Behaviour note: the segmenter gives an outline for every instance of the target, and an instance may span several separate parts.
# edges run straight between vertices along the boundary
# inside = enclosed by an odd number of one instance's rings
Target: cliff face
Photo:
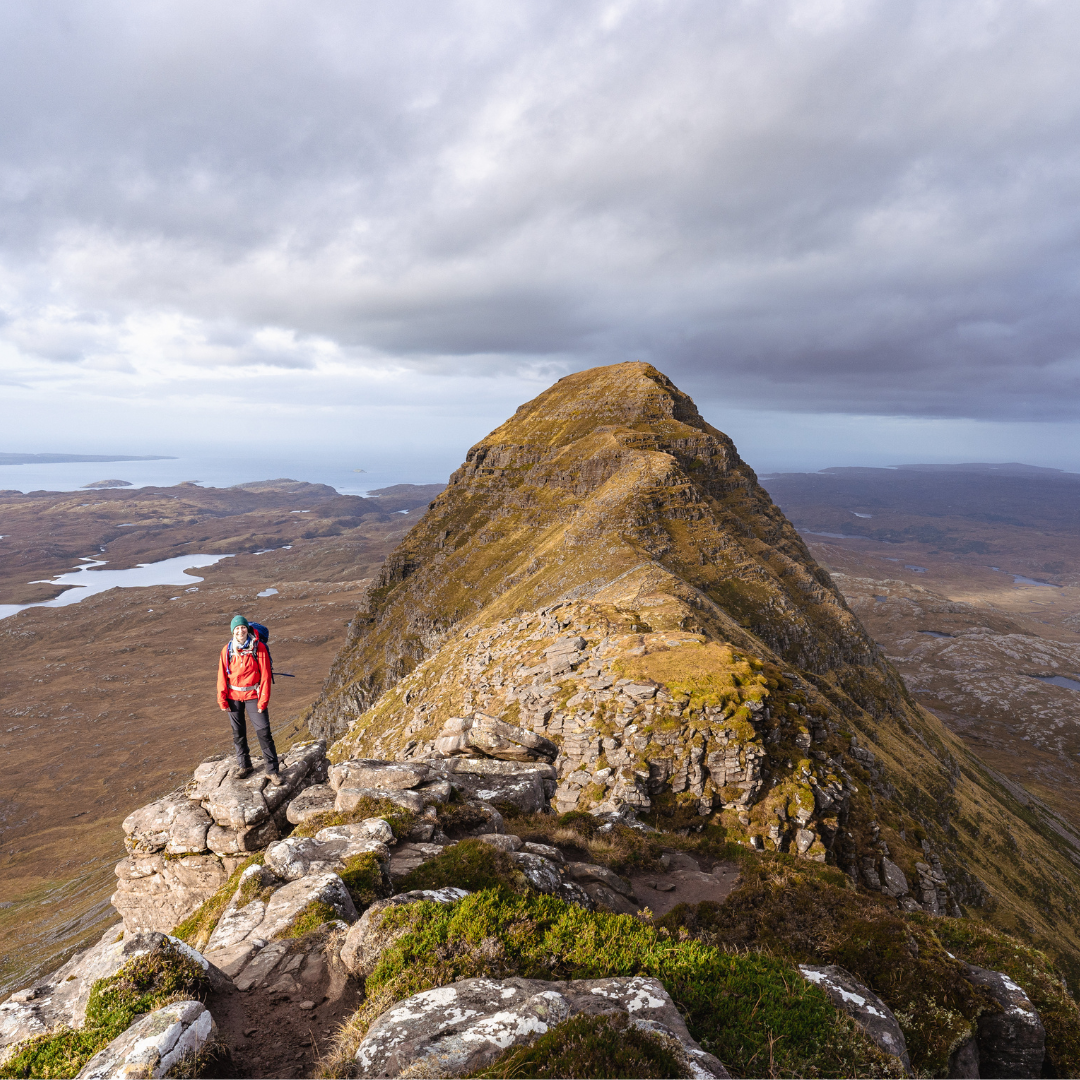
[[[424,517],[389,558],[308,721],[314,734],[339,739],[330,756],[421,758],[431,753],[446,720],[484,716],[533,731],[557,744],[555,810],[635,808],[666,828],[692,829],[709,822],[756,850],[779,850],[838,865],[859,885],[894,897],[902,908],[957,914],[965,904],[1072,957],[1079,953],[1071,900],[1080,861],[1077,839],[1060,820],[1020,790],[1010,791],[915,702],[727,437],[702,420],[691,400],[648,364],[630,363],[570,375],[526,405],[473,449]]]

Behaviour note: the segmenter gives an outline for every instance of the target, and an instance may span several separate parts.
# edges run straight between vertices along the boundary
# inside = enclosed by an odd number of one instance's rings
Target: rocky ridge
[[[260,775],[237,781],[222,758],[202,763],[187,786],[128,816],[115,900],[127,942],[168,930],[219,985],[131,1024],[81,1066],[107,1076],[138,1066],[160,1076],[181,1038],[205,1060],[228,1055],[235,1073],[289,1075],[312,1070],[315,1039],[336,1032],[323,1075],[532,1075],[538,1061],[564,1061],[573,1074],[636,1075],[903,1074],[1028,1076],[1080,1067],[1080,1014],[1048,958],[988,925],[1026,919],[1027,933],[1065,915],[1060,956],[1072,948],[1068,903],[1052,892],[1035,912],[1005,872],[988,882],[971,874],[949,828],[954,813],[980,813],[1032,846],[1046,839],[969,754],[918,708],[731,447],[662,376],[646,365],[622,365],[564,380],[483,443],[389,564],[309,721],[341,737],[291,747],[279,789]],[[0,1007],[0,1075],[12,1075],[90,1016],[44,1014],[62,978],[33,987]],[[114,938],[97,946],[109,961],[77,957],[87,1000],[123,973]],[[1042,844],[1038,870],[1066,892],[1075,874],[1066,852]],[[149,1039],[151,1061],[130,1056]],[[595,1062],[573,1047],[597,1047]]]

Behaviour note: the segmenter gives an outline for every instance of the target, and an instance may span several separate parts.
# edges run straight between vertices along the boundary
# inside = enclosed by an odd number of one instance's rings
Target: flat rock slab
[[[482,978],[467,979],[415,995],[387,1010],[370,1028],[355,1055],[360,1077],[396,1077],[408,1071],[410,1075],[457,1077],[483,1069],[511,1046],[526,1045],[575,1014],[599,1015],[615,1012],[627,1013],[633,1022],[670,1040],[680,1049],[685,1076],[725,1077],[729,1075],[717,1059],[701,1050],[689,1034],[675,1006],[659,981],[645,976],[564,982],[517,979],[497,980]]]
[[[329,784],[335,791],[347,786],[388,790],[403,790],[415,788],[428,778],[429,766],[423,762],[408,763],[369,759],[352,759],[331,766],[329,770]]]
[[[869,1036],[881,1050],[901,1060],[909,1075],[911,1066],[904,1036],[894,1015],[885,1003],[844,969],[835,965],[799,965],[805,979],[825,992],[835,1006],[849,1015]]]
[[[308,820],[321,814],[333,812],[336,798],[336,791],[328,784],[312,785],[290,802],[286,810],[286,817],[289,822],[295,825],[304,823]]]
[[[334,805],[334,809],[339,812],[353,812],[364,799],[385,800],[418,814],[423,811],[424,799],[421,793],[408,789],[392,789],[372,788],[355,785],[349,779],[337,791]]]
[[[361,835],[354,836],[344,828],[338,834],[332,829],[322,830],[316,838],[289,838],[270,845],[265,851],[265,865],[285,881],[293,881],[312,873],[344,873],[346,860],[361,854],[374,854],[387,872],[390,864],[389,850],[384,842]]]
[[[115,1077],[163,1077],[185,1056],[197,1054],[212,1038],[215,1028],[211,1014],[200,1001],[180,1001],[163,1007],[142,1017],[95,1055],[78,1074],[79,1080],[104,1080]]]
[[[144,855],[166,850],[169,854],[195,854],[207,851],[206,842],[207,831],[213,822],[209,814],[199,805],[191,802],[182,791],[177,791],[135,811],[121,823],[125,836],[124,843],[129,853]]]
[[[547,805],[543,778],[535,769],[525,772],[509,774],[475,774],[455,771],[446,776],[452,787],[468,799],[475,799],[490,803],[506,802],[518,808],[524,813],[537,813]]]
[[[680,903],[696,904],[704,901],[723,902],[739,881],[739,871],[735,864],[723,863],[714,868],[712,874],[697,870],[678,870],[667,873],[653,874],[636,874],[631,876],[634,893],[640,902],[639,907],[648,907],[656,917],[664,916]]]

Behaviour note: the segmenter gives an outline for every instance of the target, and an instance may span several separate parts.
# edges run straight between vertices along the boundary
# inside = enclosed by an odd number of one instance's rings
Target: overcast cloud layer
[[[234,423],[300,444],[323,438],[411,439],[417,446],[466,445],[557,376],[591,365],[646,358],[753,441],[766,417],[783,443],[786,414],[812,443],[815,422],[850,450],[852,432],[935,430],[961,459],[1001,445],[1000,457],[1063,463],[1080,419],[1080,6],[1073,1],[929,2],[819,0],[568,2],[257,2],[12,0],[0,7],[0,375],[7,417],[2,450],[119,448],[138,440],[216,439]]]

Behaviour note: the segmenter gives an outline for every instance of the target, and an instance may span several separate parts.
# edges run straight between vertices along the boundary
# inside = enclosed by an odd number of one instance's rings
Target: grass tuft
[[[384,875],[381,863],[374,853],[368,852],[353,856],[345,860],[345,870],[339,874],[358,910],[361,911],[377,900],[393,894],[393,888]]]
[[[275,940],[295,939],[300,938],[318,929],[326,923],[337,919],[338,915],[332,906],[321,901],[315,900],[302,909],[286,927],[275,936]]]
[[[416,868],[399,883],[399,891],[423,889],[438,889],[453,885],[473,892],[505,885],[515,890],[520,888],[524,877],[513,866],[506,853],[485,842],[474,839],[466,839],[442,851],[439,855]]]

